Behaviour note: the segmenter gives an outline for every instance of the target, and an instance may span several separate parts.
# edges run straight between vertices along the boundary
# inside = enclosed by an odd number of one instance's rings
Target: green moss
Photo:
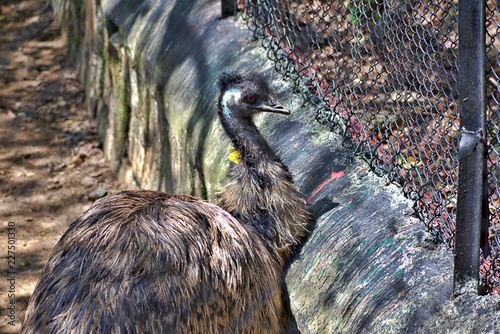
[[[86,14],[84,10],[83,0],[73,0],[69,2],[69,9],[68,32],[68,44],[69,54],[72,59],[75,59],[81,46],[82,38],[85,33],[84,27],[85,27]]]
[[[126,135],[126,134],[128,130],[128,125],[129,113],[130,115],[129,109],[130,109],[127,103],[127,95],[126,88],[123,84],[120,88],[119,93],[120,101],[120,106],[118,111],[119,113],[119,131],[124,140]]]

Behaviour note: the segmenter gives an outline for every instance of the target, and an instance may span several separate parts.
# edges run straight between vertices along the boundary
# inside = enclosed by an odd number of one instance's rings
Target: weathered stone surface
[[[202,196],[211,200],[223,182],[230,162],[226,159],[229,143],[216,119],[216,78],[221,71],[230,69],[242,71],[259,70],[271,77],[282,101],[292,112],[291,116],[262,115],[257,121],[260,129],[290,168],[317,221],[309,238],[288,270],[286,279],[293,311],[303,333],[494,333],[499,327],[499,299],[495,297],[478,297],[466,290],[463,294],[452,300],[452,254],[433,244],[422,225],[411,216],[411,204],[402,197],[398,188],[373,175],[362,162],[350,158],[350,152],[341,145],[342,140],[314,122],[315,107],[292,95],[290,86],[277,78],[265,56],[266,52],[258,46],[241,23],[232,18],[220,19],[220,3],[208,0],[190,1],[144,0],[51,0],[68,38],[86,90],[91,114],[97,118],[106,153],[114,169],[119,170],[124,187],[137,187]]]

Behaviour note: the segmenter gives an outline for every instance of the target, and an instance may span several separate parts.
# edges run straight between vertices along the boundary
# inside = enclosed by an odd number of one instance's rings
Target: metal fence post
[[[221,14],[222,18],[223,18],[236,15],[237,4],[237,0],[221,0]]]
[[[459,87],[461,136],[459,146],[459,176],[456,227],[454,282],[454,292],[471,280],[477,284],[478,293],[485,292],[479,281],[480,247],[487,247],[488,214],[487,207],[485,161],[485,109],[486,105],[485,96],[485,0],[460,0],[458,24],[459,32],[459,55],[458,59],[459,71]]]

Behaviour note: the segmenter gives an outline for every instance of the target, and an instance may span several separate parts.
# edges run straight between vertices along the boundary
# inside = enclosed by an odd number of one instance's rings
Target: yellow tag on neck
[[[241,155],[239,151],[234,148],[230,148],[229,151],[228,159],[234,163],[237,164],[241,161]]]

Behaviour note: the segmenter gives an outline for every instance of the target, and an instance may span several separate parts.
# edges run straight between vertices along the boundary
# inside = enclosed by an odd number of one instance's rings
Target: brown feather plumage
[[[222,74],[219,84],[221,91],[219,109],[225,108],[225,115],[219,114],[225,130],[242,153],[242,161],[231,172],[229,183],[219,195],[219,207],[194,197],[142,190],[120,192],[97,201],[88,212],[73,222],[54,248],[31,297],[21,333],[278,333],[285,333],[287,318],[283,303],[282,274],[284,263],[305,232],[307,217],[301,197],[296,190],[289,172],[260,135],[251,120],[253,108],[235,99],[254,90],[264,102],[270,102],[270,91],[262,77],[255,75],[244,77],[234,73]],[[241,94],[230,99],[223,94],[230,89]],[[234,126],[241,132],[235,135]]]

